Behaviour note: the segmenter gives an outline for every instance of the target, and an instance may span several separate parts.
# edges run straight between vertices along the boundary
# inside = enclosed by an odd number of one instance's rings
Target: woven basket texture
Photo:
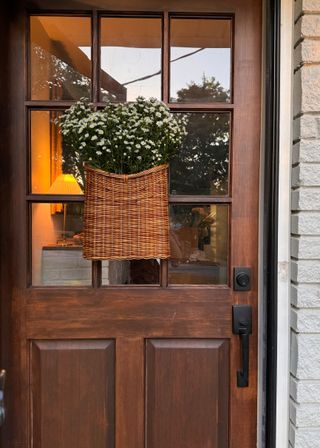
[[[168,192],[168,165],[163,165],[135,174],[125,175],[109,173],[86,165],[85,169],[86,175],[85,201],[84,212],[84,243],[83,252],[84,258],[92,260],[152,259],[156,258],[165,259],[170,257],[169,240]]]

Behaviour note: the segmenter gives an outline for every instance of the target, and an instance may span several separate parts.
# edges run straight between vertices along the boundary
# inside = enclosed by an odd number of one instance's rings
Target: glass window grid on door
[[[29,151],[29,183],[27,199],[29,203],[31,236],[30,247],[32,266],[30,284],[37,286],[91,286],[118,284],[147,284],[165,287],[169,284],[227,284],[229,280],[229,265],[230,207],[232,201],[230,195],[230,164],[233,99],[232,84],[232,17],[196,16],[180,16],[165,14],[107,16],[93,11],[92,16],[56,16],[34,15],[30,16],[28,71],[28,98],[26,102],[26,110],[29,127],[28,133]],[[78,252],[81,245],[81,229],[79,225],[79,205],[84,198],[76,193],[57,195],[51,191],[54,181],[63,172],[56,162],[62,158],[59,148],[61,137],[55,128],[52,118],[44,115],[56,116],[81,97],[87,96],[96,108],[104,108],[104,99],[122,101],[127,99],[121,92],[121,85],[126,84],[123,80],[115,86],[120,92],[119,97],[106,94],[102,84],[108,76],[112,78],[111,85],[115,85],[115,78],[103,70],[103,46],[102,38],[106,40],[106,54],[112,50],[111,61],[120,61],[125,42],[121,41],[120,52],[115,41],[112,49],[112,38],[102,29],[110,23],[130,24],[130,18],[133,24],[129,27],[132,34],[139,28],[141,33],[136,37],[140,62],[145,50],[143,41],[145,37],[152,41],[151,48],[153,63],[149,75],[147,70],[141,72],[125,68],[129,87],[136,78],[139,85],[137,94],[160,97],[169,106],[173,113],[186,113],[200,121],[204,115],[222,120],[224,128],[228,127],[227,160],[220,157],[220,167],[225,177],[221,188],[200,188],[196,191],[171,188],[170,202],[172,259],[168,262],[153,260],[151,266],[115,266],[111,268],[94,261],[86,271],[82,279],[67,278],[56,281],[41,277],[37,271],[37,263],[51,257],[57,263],[63,251],[58,239],[78,237],[78,246],[64,249],[67,255],[69,250],[74,263],[80,264]],[[228,55],[224,56],[230,76],[225,88],[217,86],[206,77],[180,89],[181,98],[176,99],[178,90],[175,86],[175,98],[170,90],[170,85],[176,86],[180,84],[174,81],[177,70],[172,69],[172,56],[186,64],[188,57],[200,56],[203,47],[193,46],[185,55],[180,53],[190,39],[184,31],[186,20],[197,30],[197,21],[217,23],[220,35],[215,38],[226,41],[226,28],[229,33]],[[56,35],[61,38],[60,45],[55,44],[52,59],[58,67],[48,67],[48,43],[43,54],[37,49],[45,62],[37,78],[38,85],[43,89],[43,81],[48,83],[48,96],[42,91],[36,95],[34,63],[34,48],[33,36],[34,24],[50,37]],[[60,234],[55,243],[39,242],[43,252],[34,259],[35,236],[40,234],[34,213],[42,208],[47,210],[46,220],[59,222],[51,225],[53,234],[58,227]],[[39,140],[47,139],[50,147],[47,174],[41,181],[47,185],[43,188],[33,188],[37,181],[36,169],[37,161],[34,155],[34,134]],[[78,42],[78,29],[85,26],[91,33],[86,35],[87,42]],[[63,59],[73,45],[78,45],[77,55],[80,61],[74,55],[68,59],[69,66]],[[67,223],[71,229],[63,228],[65,211],[76,210]],[[71,35],[64,41],[61,24],[67,24]],[[41,116],[32,133],[32,116],[37,114]],[[127,48],[128,60],[134,60],[135,48]],[[150,271],[147,278],[139,278],[139,270]],[[207,43],[210,35],[197,36],[197,44],[202,39]],[[128,269],[135,273],[135,281],[128,280]],[[143,77],[150,82],[145,94],[143,88]],[[219,144],[226,139],[226,132],[219,136]],[[114,273],[114,282],[107,273],[106,269]],[[40,121],[46,121],[47,136]],[[135,94],[131,88],[130,99],[134,100]],[[42,277],[46,271],[43,265],[40,270]],[[38,216],[38,225],[43,225],[43,220]],[[67,70],[66,81],[63,77],[63,69]],[[150,85],[151,78],[156,78],[156,83]],[[115,39],[124,39],[119,32]],[[170,41],[176,44],[170,51]],[[60,50],[62,61],[56,57]],[[143,22],[147,25],[143,36]],[[214,243],[215,255],[211,254]],[[59,77],[56,83],[52,76]],[[204,95],[199,86],[206,90]],[[193,266],[197,266],[198,272],[194,271]],[[41,77],[46,72],[47,79]]]

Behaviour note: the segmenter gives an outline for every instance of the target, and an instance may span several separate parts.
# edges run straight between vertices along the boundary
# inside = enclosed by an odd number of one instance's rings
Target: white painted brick
[[[320,308],[320,283],[318,284],[305,284],[291,285],[291,300],[294,305],[299,308]]]
[[[291,309],[291,325],[293,329],[291,340],[291,370],[296,378],[291,377],[290,393],[294,400],[290,400],[290,418],[292,422],[289,432],[289,446],[296,448],[320,448],[320,261],[320,168],[319,164],[320,160],[320,0],[295,0],[295,17],[299,19],[295,25],[294,40],[298,44],[294,51],[294,66],[299,69],[295,72],[294,81],[293,113],[296,118],[293,124],[293,136],[295,143],[292,153],[292,162],[296,165],[292,171],[292,186],[297,189],[292,193],[292,210],[301,212],[293,214],[291,222],[293,234],[301,236],[292,238],[291,254],[299,260],[292,262],[291,276],[297,284],[291,284],[291,302],[296,308]]]
[[[300,163],[299,165],[293,168],[292,173],[292,187],[305,186],[320,186],[320,164],[313,163],[313,164]]]
[[[304,63],[320,63],[320,48],[318,40],[305,39],[294,49],[294,66],[296,69]]]
[[[295,261],[292,262],[291,271],[292,280],[298,283],[320,283],[320,262],[316,260],[299,260],[299,262]]]
[[[291,325],[295,332],[302,333],[316,333],[320,332],[320,309],[301,309],[297,310],[292,308],[291,313]]]
[[[320,14],[313,14],[311,15],[307,14],[301,17],[301,34],[305,37],[313,37],[318,38],[320,33],[319,31],[320,29]]]
[[[291,425],[289,434],[290,442],[294,448],[319,448],[320,442],[320,428],[300,428],[298,429]]]
[[[299,19],[295,25],[294,35],[294,39],[295,43],[296,43],[303,38],[309,38],[307,37],[315,38],[319,37],[320,21],[320,14],[306,14],[299,18]]]
[[[302,0],[302,5],[301,5],[303,12],[307,13],[308,12],[320,12],[320,0]]]
[[[294,120],[293,127],[293,139],[295,140],[315,138],[316,139],[320,139],[320,115],[303,115]]]
[[[291,376],[290,381],[290,394],[296,403],[320,403],[320,380],[298,380]]]
[[[319,404],[298,404],[291,400],[290,401],[290,419],[295,426],[299,428],[300,427],[316,427],[320,426],[320,413]]]
[[[295,3],[295,18],[296,18],[300,16],[302,12],[307,13],[312,13],[319,12],[320,10],[320,0],[296,0]]]
[[[302,235],[320,235],[320,212],[300,212],[291,216],[291,230],[293,234]]]
[[[305,210],[316,211],[320,210],[320,188],[303,188],[303,187],[296,190],[292,193],[292,210]]]
[[[294,116],[300,113],[309,112],[320,112],[320,64],[310,65],[309,64],[303,66],[295,73],[294,78],[294,87],[295,91],[294,98]]]
[[[303,43],[302,41],[301,47],[302,51],[301,50],[302,61],[306,63],[319,63],[320,61],[320,49],[319,42],[318,40],[314,40],[304,39]]]
[[[301,237],[293,237],[291,240],[291,253],[293,257],[301,259],[318,260],[320,259],[320,238],[313,236],[305,236]]]
[[[296,378],[301,379],[312,380],[320,378],[320,334],[297,334],[292,331],[291,340],[291,372]],[[319,416],[320,414],[320,405],[319,408]]]
[[[293,146],[293,156],[292,163],[307,162],[320,162],[320,140],[302,140],[297,143]],[[319,46],[320,48],[320,43]]]

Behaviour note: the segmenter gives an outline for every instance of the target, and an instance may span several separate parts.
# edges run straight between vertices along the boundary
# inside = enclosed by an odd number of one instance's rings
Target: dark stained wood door
[[[261,33],[261,4],[255,0],[206,0],[67,2],[37,0],[30,6],[22,3],[8,13],[8,71],[3,78],[8,84],[7,114],[2,132],[7,141],[6,165],[2,165],[3,189],[1,223],[3,249],[1,254],[2,284],[2,366],[8,371],[7,420],[2,432],[2,447],[49,448],[237,448],[253,448],[256,444],[257,368],[258,222],[260,118]],[[170,204],[172,261],[151,264],[109,265],[94,262],[91,269],[83,264],[77,243],[68,251],[63,245],[48,243],[46,231],[41,233],[40,205],[51,219],[61,223],[61,203],[68,204],[70,222],[77,222],[83,198],[76,195],[53,195],[40,183],[38,157],[45,157],[45,146],[34,147],[38,135],[46,139],[45,129],[50,127],[50,147],[56,148],[58,138],[51,126],[53,115],[67,108],[79,96],[74,84],[55,85],[49,93],[41,91],[41,75],[51,82],[52,71],[32,71],[31,57],[44,58],[51,49],[55,60],[66,56],[59,43],[62,31],[70,29],[70,38],[64,48],[76,54],[78,63],[68,59],[72,73],[78,70],[91,82],[83,81],[95,106],[99,109],[108,95],[129,100],[135,93],[118,80],[107,58],[116,61],[117,45],[110,44],[108,31],[123,26],[126,31],[119,47],[130,47],[136,29],[143,29],[144,24],[112,23],[126,18],[156,20],[138,40],[155,38],[150,45],[150,64],[160,58],[159,84],[151,84],[174,113],[187,114],[190,125],[190,147],[184,146],[187,156],[172,165]],[[249,387],[237,387],[237,372],[241,367],[240,338],[232,333],[232,307],[236,304],[252,305],[254,331],[250,337]],[[211,159],[202,159],[202,150],[216,144],[205,140],[210,131],[206,126],[214,121],[224,129],[217,143],[227,149],[227,155],[220,158],[220,168],[211,170],[217,177],[206,183],[207,175],[188,173],[188,149],[197,147],[193,159],[211,167]],[[213,88],[209,81],[209,95],[191,97],[190,84],[203,91],[206,80],[194,80],[194,67],[177,69],[172,59],[181,60],[183,54],[199,52],[210,47],[211,52],[196,61],[205,64],[211,59],[220,88],[210,97]],[[32,31],[29,20],[43,17],[81,17],[81,43],[76,32],[67,21],[61,28],[42,19],[35,23],[39,39],[31,49]],[[252,268],[251,291],[234,291],[233,272],[234,267]],[[183,88],[181,83],[189,69],[191,82]],[[68,263],[82,271],[80,281]],[[133,73],[129,81],[144,77],[144,73]],[[57,45],[41,47],[50,37]],[[148,74],[158,72],[156,62]],[[50,176],[56,176],[51,167]],[[104,67],[104,50],[107,55]]]

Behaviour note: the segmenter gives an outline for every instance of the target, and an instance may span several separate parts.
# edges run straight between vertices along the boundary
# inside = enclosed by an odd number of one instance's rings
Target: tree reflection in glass
[[[231,19],[205,18],[172,18],[170,22],[170,102],[198,103],[230,102],[231,80],[231,58],[232,24]]]
[[[183,113],[188,118],[187,133],[181,148],[171,163],[170,168],[170,186],[171,194],[210,195],[228,195],[228,178],[230,134],[230,116],[229,112],[214,113],[196,112]],[[194,85],[190,87],[193,95],[200,95],[204,91],[214,91],[222,95],[224,91],[219,84],[213,80],[204,79],[202,85]],[[179,96],[184,94],[186,89],[179,92]]]

